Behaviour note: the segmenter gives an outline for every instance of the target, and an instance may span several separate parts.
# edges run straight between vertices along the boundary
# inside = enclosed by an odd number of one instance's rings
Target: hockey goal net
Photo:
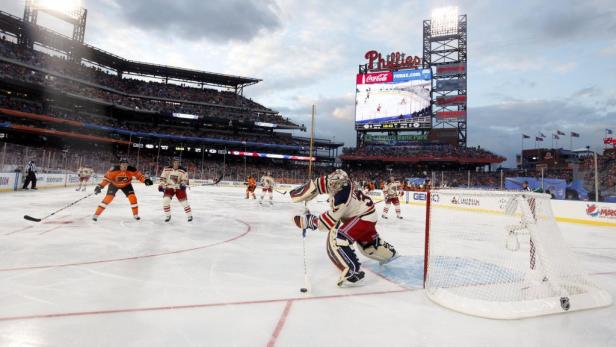
[[[611,305],[611,298],[608,293],[593,283],[563,239],[552,212],[549,195],[525,192],[484,191],[471,190],[432,190],[427,197],[424,284],[428,297],[438,304],[463,313],[495,319],[515,319]]]

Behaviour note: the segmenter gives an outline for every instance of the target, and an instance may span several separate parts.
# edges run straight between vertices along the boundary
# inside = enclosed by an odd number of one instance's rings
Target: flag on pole
[[[530,136],[526,135],[527,134],[522,134],[522,138],[525,139],[530,139]]]
[[[571,136],[570,134],[571,137],[575,137],[579,138],[580,136],[580,134],[575,132],[571,132]]]
[[[542,138],[546,138],[546,135],[541,132],[539,132],[539,133]]]
[[[536,137],[535,141],[541,141],[542,143],[543,139],[542,137],[541,137]]]
[[[561,138],[556,134],[553,134],[553,139],[557,139],[557,140]]]
[[[561,130],[557,130],[557,135],[564,135],[562,136],[567,135],[565,133],[560,131]]]
[[[613,134],[613,133],[612,129],[606,129],[608,128],[605,129],[607,134]]]

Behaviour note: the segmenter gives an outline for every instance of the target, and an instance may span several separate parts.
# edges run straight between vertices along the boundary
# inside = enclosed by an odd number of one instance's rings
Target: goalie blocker
[[[397,254],[393,246],[381,239],[376,229],[377,214],[372,200],[360,191],[356,190],[345,172],[339,169],[327,176],[322,176],[291,191],[290,196],[294,202],[302,202],[311,200],[320,194],[329,194],[330,208],[319,216],[308,214],[294,216],[293,220],[297,227],[304,229],[320,230],[328,233],[327,248],[327,253],[331,261],[341,272],[337,285],[342,286],[349,283],[355,283],[364,278],[365,274],[361,269],[361,264],[355,252],[355,247],[366,257],[377,260],[381,265],[391,261]]]

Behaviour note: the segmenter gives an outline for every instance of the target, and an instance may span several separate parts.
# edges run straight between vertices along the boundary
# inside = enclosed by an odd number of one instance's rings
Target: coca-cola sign
[[[383,55],[375,50],[367,51],[364,58],[368,60],[367,67],[368,70],[386,70],[409,69],[417,69],[421,64],[421,58],[417,56],[406,55],[405,53],[393,52],[383,57]]]
[[[357,74],[357,84],[368,84],[385,83],[393,81],[393,76],[392,72],[385,71],[387,72],[372,73],[364,74]]]

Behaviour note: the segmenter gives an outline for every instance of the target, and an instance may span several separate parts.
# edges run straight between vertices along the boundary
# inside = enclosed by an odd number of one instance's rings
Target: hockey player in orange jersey
[[[246,195],[245,199],[249,199],[251,195],[253,199],[257,199],[256,198],[255,192],[257,185],[256,179],[251,176],[248,176],[244,185],[246,185],[247,186],[246,191]]]
[[[121,159],[118,165],[111,168],[105,175],[103,179],[95,188],[95,194],[99,194],[105,186],[109,186],[106,194],[101,203],[97,208],[95,213],[92,218],[96,222],[98,218],[114,198],[118,190],[121,190],[127,197],[131,205],[133,216],[136,220],[140,220],[138,213],[138,208],[137,199],[131,182],[134,178],[148,186],[154,184],[150,179],[145,177],[141,172],[134,167],[128,165],[128,161],[125,159]]]

